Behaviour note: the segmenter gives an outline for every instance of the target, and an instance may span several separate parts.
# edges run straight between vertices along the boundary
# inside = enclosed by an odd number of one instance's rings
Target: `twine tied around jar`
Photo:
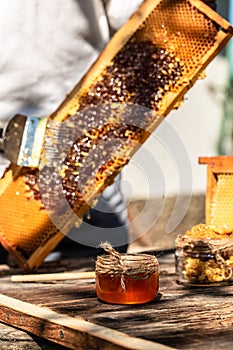
[[[232,276],[232,267],[228,264],[226,262],[222,255],[227,249],[229,249],[233,247],[233,243],[229,243],[231,244],[227,244],[219,249],[217,249],[210,244],[210,251],[214,256],[216,260],[216,261],[220,268],[222,267],[223,271],[223,277],[225,280],[229,280]],[[222,250],[222,254],[221,253]]]
[[[206,240],[193,239],[193,238],[186,236],[177,236],[176,242],[177,248],[182,248],[185,252],[194,254],[197,257],[203,253],[211,255],[215,260],[219,268],[223,270],[222,277],[223,275],[224,280],[228,280],[232,277],[233,271],[232,267],[228,264],[224,258],[224,256],[233,256],[233,242],[229,243],[224,242],[224,239],[210,242]]]
[[[156,257],[152,255],[146,254],[121,254],[114,249],[108,242],[104,242],[99,246],[104,249],[107,254],[97,257],[96,266],[96,273],[109,275],[113,276],[116,275],[120,275],[121,277],[120,281],[123,291],[126,292],[125,277],[127,275],[136,280],[141,280],[149,278],[152,274],[158,271],[158,261]]]

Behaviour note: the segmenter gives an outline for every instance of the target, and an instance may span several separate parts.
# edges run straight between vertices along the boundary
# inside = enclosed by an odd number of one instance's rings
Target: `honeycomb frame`
[[[165,91],[156,110],[161,120],[168,115],[171,110],[178,107],[186,93],[201,76],[206,67],[225,46],[233,35],[233,28],[229,23],[200,0],[146,0],[128,21],[113,37],[94,64],[83,78],[75,87],[55,112],[50,115],[49,119],[59,122],[63,122],[76,114],[80,107],[80,102],[82,98],[103,75],[107,67],[111,65],[115,57],[127,44],[137,40],[141,41],[150,39],[154,44],[163,46],[166,50],[179,58],[185,68],[181,79],[172,87]],[[28,271],[36,270],[47,256],[63,238],[74,223],[67,223],[67,230],[62,234],[52,222],[46,211],[42,209],[43,203],[39,200],[28,196],[24,177],[32,170],[25,168],[21,168],[12,164],[0,181],[0,242],[14,257],[23,270]],[[100,183],[98,188],[93,188],[90,194],[90,199],[103,191],[106,186],[113,182],[115,176],[111,175],[106,182]],[[141,143],[145,141],[158,125],[158,120],[154,120],[148,125],[142,138]],[[77,214],[80,218],[88,210],[88,205],[83,204]],[[137,149],[131,148],[131,157]],[[186,53],[181,58],[182,48]]]
[[[207,164],[207,185],[206,192],[205,215],[205,220],[207,225],[211,225],[218,229],[220,233],[233,232],[233,156],[218,156],[214,157],[199,157],[199,164]]]

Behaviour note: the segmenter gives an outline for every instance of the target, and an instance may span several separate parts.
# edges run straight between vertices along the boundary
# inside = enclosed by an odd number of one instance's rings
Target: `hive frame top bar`
[[[212,173],[228,173],[233,174],[233,156],[216,156],[214,157],[199,157],[199,164],[205,164],[209,168]]]
[[[165,0],[145,0],[137,10],[113,37],[86,74],[85,74],[81,80],[67,96],[67,97],[58,108],[55,112],[51,114],[50,118],[59,121],[63,121],[68,117],[76,113],[79,105],[78,101],[81,96],[95,81],[101,74],[105,68],[119,51],[134,34],[147,18],[156,8],[161,3]],[[221,16],[200,0],[176,0],[178,4],[184,2],[191,4],[219,26],[219,31],[218,36],[220,36],[218,51],[215,46],[213,54],[211,51],[209,57],[203,64],[199,73],[203,71],[209,63],[224,47],[231,38],[233,34],[233,28],[229,22],[221,17]],[[190,82],[188,87],[183,94],[184,95],[197,79],[197,78],[192,82]],[[173,106],[168,109],[164,116],[165,116],[175,107]],[[174,101],[174,104],[180,100],[182,96],[178,96],[177,101]],[[174,0],[170,0],[172,4]]]

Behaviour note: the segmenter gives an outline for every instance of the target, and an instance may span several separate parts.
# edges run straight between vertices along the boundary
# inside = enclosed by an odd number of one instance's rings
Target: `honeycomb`
[[[153,108],[161,115],[166,116],[175,105],[180,103],[184,94],[201,75],[210,61],[224,45],[224,41],[230,39],[232,28],[226,21],[222,22],[219,16],[198,0],[180,0],[175,3],[171,0],[152,1],[147,0],[123,28],[118,32],[119,36],[114,36],[107,48],[87,74],[72,92],[70,96],[51,117],[57,120],[64,120],[83,107],[83,99],[88,103],[98,103],[106,98],[110,101],[141,103]],[[222,37],[221,26],[225,33]],[[178,66],[174,77],[175,66]],[[129,66],[124,68],[121,64]],[[114,85],[110,85],[114,79]],[[136,80],[137,84],[133,84]]]
[[[231,25],[199,0],[146,0],[124,26],[114,36],[94,64],[65,100],[49,118],[44,148],[45,155],[51,150],[50,141],[60,154],[63,150],[54,136],[52,122],[62,122],[72,119],[78,123],[68,130],[69,137],[76,140],[67,152],[65,159],[58,173],[57,169],[59,164],[55,162],[54,168],[49,164],[45,165],[43,171],[10,167],[0,182],[0,209],[2,214],[0,220],[0,243],[14,255],[20,266],[28,270],[36,269],[42,262],[46,256],[59,242],[74,224],[73,219],[61,214],[61,220],[66,226],[62,234],[53,223],[45,208],[40,189],[49,184],[46,203],[54,211],[59,211],[59,196],[56,191],[57,181],[62,181],[63,193],[70,206],[80,219],[85,212],[98,198],[106,186],[112,183],[115,177],[128,162],[140,146],[168,113],[174,108],[178,108],[185,94],[202,75],[205,68],[223,48],[231,38],[233,33]],[[75,139],[77,129],[82,130],[81,135]]]
[[[1,203],[5,203],[5,205],[1,204],[1,244],[8,250],[15,251],[18,257],[21,262],[25,259],[29,258],[36,248],[44,245],[46,241],[57,233],[57,229],[47,224],[49,219],[45,210],[41,210],[41,202],[36,200],[29,200],[25,194],[26,189],[25,184],[23,185],[22,181],[23,177],[19,176],[14,179],[1,195]],[[7,176],[11,175],[14,171],[13,169],[9,170]],[[44,232],[46,227],[46,235],[38,234],[38,232]],[[39,221],[34,213],[36,213],[40,219]],[[13,200],[13,204],[11,207],[11,198]],[[18,202],[17,198],[21,198]]]
[[[216,185],[214,189],[214,192],[212,200],[210,215],[210,225],[218,229],[219,233],[229,232],[233,232],[233,173],[229,173],[225,174],[224,173],[216,174]]]

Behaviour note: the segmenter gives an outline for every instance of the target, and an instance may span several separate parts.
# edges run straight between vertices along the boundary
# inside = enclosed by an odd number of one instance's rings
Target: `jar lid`
[[[206,252],[206,253],[210,252],[214,254],[215,253],[219,251],[225,252],[233,250],[233,238],[228,238],[216,240],[208,238],[204,239],[197,239],[184,235],[186,234],[182,234],[177,236],[176,241],[176,248],[178,248],[182,249],[186,251],[192,250],[193,251]]]
[[[127,275],[135,279],[145,279],[150,277],[150,275],[158,271],[158,262],[157,258],[153,255],[147,254],[121,254],[116,251],[109,243],[105,243],[100,246],[109,254],[105,254],[97,257],[96,264],[96,273],[103,274],[114,275],[119,274],[122,276]]]
[[[210,250],[214,252],[220,250],[227,250],[233,248],[233,233],[223,234],[219,233],[215,230],[209,225],[199,224],[200,225],[193,226],[191,230],[187,231],[184,233],[177,236],[176,240],[176,244],[177,248],[189,249],[189,248],[203,251],[208,251]]]

